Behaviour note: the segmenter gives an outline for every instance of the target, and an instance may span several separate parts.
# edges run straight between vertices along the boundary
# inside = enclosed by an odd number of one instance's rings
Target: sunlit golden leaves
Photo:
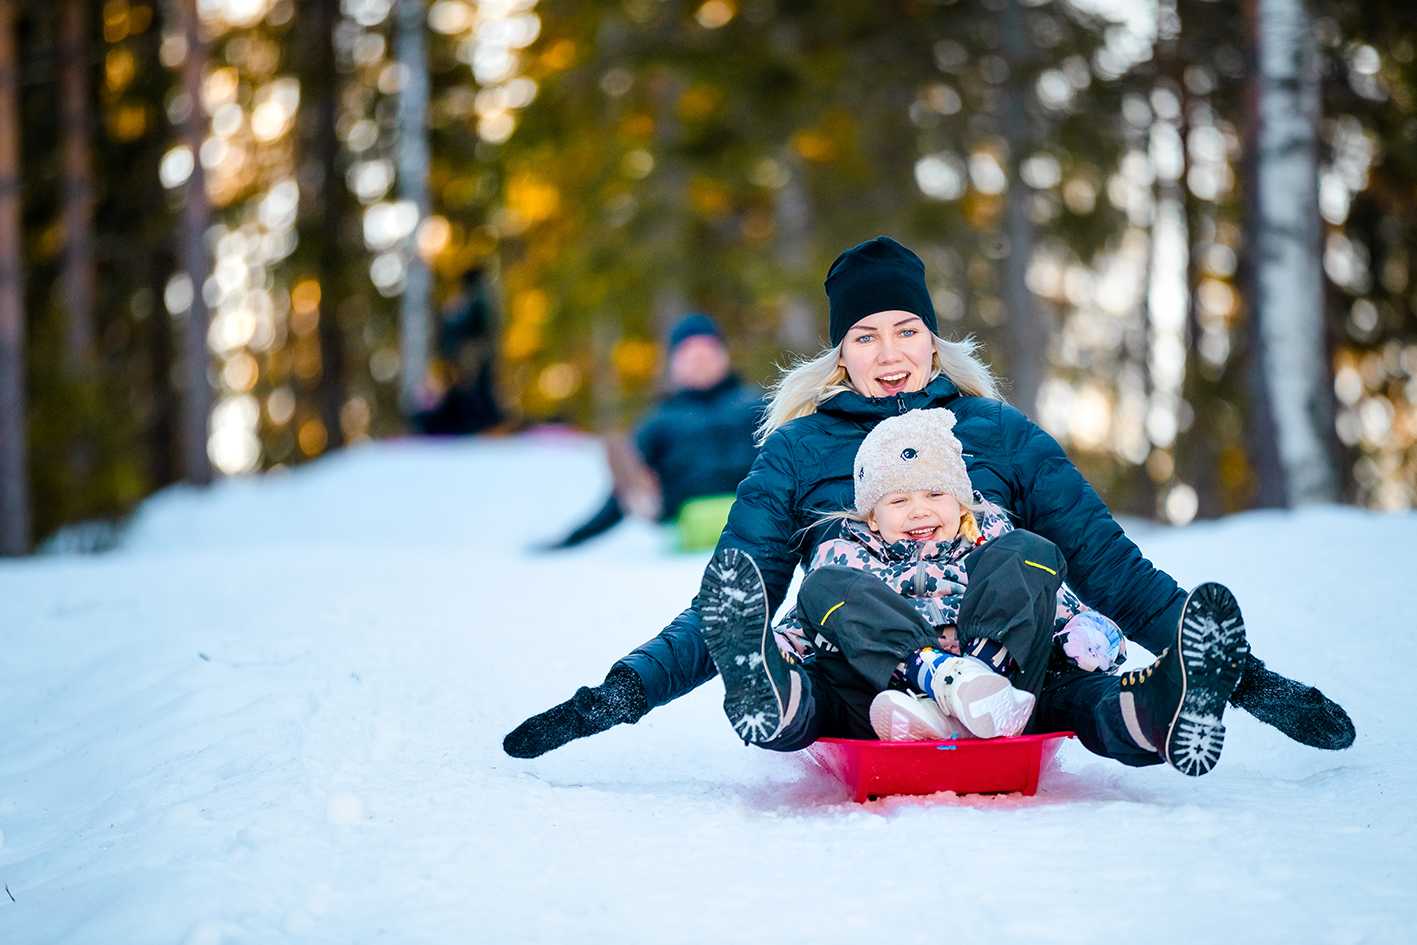
[[[580,388],[582,377],[580,370],[573,364],[563,362],[550,365],[541,371],[538,377],[537,387],[542,396],[551,401],[563,400],[575,393]]]
[[[1003,194],[985,194],[971,190],[963,202],[965,217],[975,229],[988,229],[996,222],[1004,207],[1005,200]]]
[[[624,137],[637,142],[643,139],[648,139],[655,133],[655,120],[648,114],[641,112],[629,112],[620,119],[619,131]]]
[[[107,124],[110,137],[121,142],[130,142],[142,137],[149,128],[150,109],[143,103],[124,103],[108,109],[106,113]]]
[[[522,223],[529,225],[548,220],[558,211],[560,204],[560,194],[556,186],[529,171],[523,171],[512,176],[506,184],[506,199],[508,210],[517,215]]]
[[[298,440],[301,451],[308,457],[318,456],[324,449],[328,441],[328,433],[323,423],[317,418],[310,418],[300,425],[298,436]]]
[[[321,298],[321,288],[318,281],[314,279],[305,279],[296,283],[291,292],[291,307],[294,314],[298,316],[308,315],[318,308]],[[296,332],[302,334],[308,332]]]
[[[732,198],[727,188],[717,181],[697,175],[691,182],[689,188],[689,203],[696,211],[712,218],[719,218],[729,213],[732,209]]]
[[[642,339],[624,339],[615,346],[612,353],[612,362],[616,372],[622,382],[628,385],[642,384],[651,379],[657,371],[659,359],[658,347],[654,342]]]
[[[806,129],[793,136],[792,145],[795,152],[805,160],[821,163],[839,160],[840,153],[831,138],[819,131],[812,129]]]
[[[105,77],[106,91],[111,95],[121,94],[132,82],[136,74],[136,63],[132,52],[126,47],[118,47],[108,51],[105,57]]]
[[[540,289],[530,289],[513,296],[510,307],[510,322],[503,338],[503,354],[510,360],[524,360],[537,352],[541,346],[543,326],[549,313],[549,298],[546,292]]]
[[[543,74],[558,72],[567,69],[575,61],[577,49],[575,43],[569,39],[562,39],[553,44],[543,51],[535,60]]]
[[[676,106],[677,115],[686,121],[697,122],[708,120],[716,114],[723,104],[723,93],[714,86],[700,83],[683,92],[679,97]]]
[[[150,26],[152,19],[152,8],[146,5],[130,6],[127,0],[110,0],[103,5],[102,15],[104,40],[109,43],[117,43],[129,36],[142,33]]]
[[[318,381],[322,373],[322,360],[317,336],[312,333],[302,337],[298,337],[294,346],[293,369],[296,377],[307,384],[313,384]]]

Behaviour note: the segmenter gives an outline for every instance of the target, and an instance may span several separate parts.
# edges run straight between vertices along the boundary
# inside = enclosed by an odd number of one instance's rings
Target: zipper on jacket
[[[902,415],[907,412],[905,405],[903,392],[902,394],[897,394],[895,398],[897,403],[897,415]]]
[[[914,581],[915,585],[915,598],[924,600],[924,592],[923,588],[924,578],[924,563],[923,558],[924,542],[919,542],[916,551],[916,560],[917,562]]]

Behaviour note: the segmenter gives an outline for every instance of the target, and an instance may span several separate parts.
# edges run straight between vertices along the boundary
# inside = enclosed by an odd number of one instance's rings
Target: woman
[[[761,431],[761,453],[741,486],[715,556],[716,563],[731,549],[751,558],[761,575],[767,615],[777,611],[796,567],[837,526],[820,516],[850,506],[853,496],[852,462],[861,440],[880,420],[918,408],[947,407],[954,412],[970,478],[977,491],[1015,516],[1015,525],[1055,545],[1067,566],[1071,585],[1085,603],[1113,618],[1129,636],[1156,653],[1172,645],[1187,596],[1174,580],[1145,559],[1053,439],[1000,399],[994,380],[969,343],[939,339],[922,263],[912,252],[889,238],[879,237],[846,251],[833,263],[827,278],[831,348],[788,372],[774,388]],[[657,636],[615,663],[602,686],[582,688],[568,701],[529,719],[506,737],[503,750],[515,757],[533,757],[621,722],[635,722],[650,710],[690,691],[716,675],[697,600]],[[1251,654],[1229,701],[1302,743],[1325,749],[1347,748],[1354,738],[1353,726],[1343,709],[1312,688],[1277,675]],[[1165,759],[1128,732],[1117,700],[1095,679],[1052,693],[1049,710],[1070,718],[1087,746],[1131,765],[1156,764]],[[794,713],[795,725],[757,743],[776,750],[796,750],[819,736],[849,734],[809,660],[794,668],[800,685],[814,687],[810,725]]]

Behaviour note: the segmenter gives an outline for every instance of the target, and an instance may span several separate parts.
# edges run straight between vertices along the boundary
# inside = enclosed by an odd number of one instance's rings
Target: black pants
[[[1054,653],[1052,636],[1056,613],[1056,595],[1066,573],[1066,562],[1056,545],[1030,532],[1017,529],[987,543],[964,559],[969,579],[958,617],[958,638],[964,647],[982,636],[1003,643],[1016,663],[1011,682],[1039,699],[1025,733],[1075,731],[1088,750],[1133,765],[1159,764],[1160,757],[1139,747],[1127,733],[1118,701],[1118,678],[1080,670]],[[868,717],[871,702],[888,684],[892,673],[914,650],[937,644],[938,634],[902,596],[871,574],[842,566],[823,566],[807,576],[798,592],[797,611],[818,651],[807,663],[801,709],[783,733],[763,747],[794,751],[821,737],[876,738]]]

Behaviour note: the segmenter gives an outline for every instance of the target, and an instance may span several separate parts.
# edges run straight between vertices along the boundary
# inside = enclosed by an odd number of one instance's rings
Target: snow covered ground
[[[525,763],[501,754],[500,737],[522,719],[599,680],[613,660],[654,633],[691,598],[707,556],[670,556],[655,528],[631,523],[584,549],[550,556],[528,550],[595,508],[607,484],[593,440],[546,432],[494,442],[372,444],[283,475],[157,495],[137,515],[120,551],[96,557],[43,557],[0,565],[0,883],[0,938],[9,943],[474,942],[1246,942],[1399,943],[1417,941],[1417,793],[1414,789],[1417,639],[1417,518],[1329,508],[1137,532],[1145,552],[1185,584],[1221,579],[1238,593],[1255,651],[1277,669],[1320,685],[1353,713],[1359,740],[1345,753],[1308,750],[1234,711],[1223,758],[1209,777],[1124,768],[1068,743],[1036,796],[893,798],[858,806],[809,759],[743,748],[722,718],[717,681],[642,720]]]

